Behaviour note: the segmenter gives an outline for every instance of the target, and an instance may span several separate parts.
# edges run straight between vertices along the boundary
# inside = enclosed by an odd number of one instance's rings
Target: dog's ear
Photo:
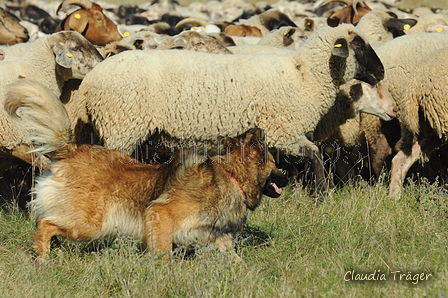
[[[235,138],[227,137],[220,137],[222,141],[222,143],[224,147],[224,148],[228,148],[228,147],[233,145],[238,142]],[[219,141],[219,138],[218,139]]]

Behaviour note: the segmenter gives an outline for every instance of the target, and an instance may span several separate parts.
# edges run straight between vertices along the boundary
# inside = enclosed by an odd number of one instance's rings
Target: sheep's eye
[[[72,47],[71,50],[77,52],[81,49],[78,47]]]

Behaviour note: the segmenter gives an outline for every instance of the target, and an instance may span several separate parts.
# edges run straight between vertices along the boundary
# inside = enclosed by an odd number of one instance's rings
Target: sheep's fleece
[[[315,31],[300,49],[284,55],[221,55],[184,51],[128,51],[112,57],[99,64],[85,77],[80,86],[77,101],[86,105],[95,127],[108,148],[123,149],[128,153],[132,152],[136,143],[144,141],[149,134],[165,133],[174,139],[188,141],[214,141],[218,135],[224,136],[235,135],[257,126],[266,132],[268,145],[295,155],[302,155],[301,149],[306,148],[318,153],[317,147],[305,136],[313,132],[318,122],[333,104],[340,85],[356,78],[374,85],[383,78],[384,74],[381,62],[360,31],[349,23],[334,28],[326,27]]]

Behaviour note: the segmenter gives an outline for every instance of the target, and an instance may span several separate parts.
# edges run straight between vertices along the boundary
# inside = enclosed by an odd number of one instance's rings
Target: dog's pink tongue
[[[279,188],[278,187],[275,183],[274,183],[269,184],[273,187],[276,193],[281,194],[282,192],[283,191]]]

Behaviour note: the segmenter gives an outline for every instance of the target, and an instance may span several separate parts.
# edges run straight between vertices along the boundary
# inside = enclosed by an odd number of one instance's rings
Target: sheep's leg
[[[327,195],[329,186],[326,178],[324,165],[323,160],[318,147],[308,139],[305,137],[301,137],[303,138],[298,139],[296,143],[291,146],[288,146],[295,156],[302,156],[305,160],[309,160],[311,162],[313,171],[315,175],[315,192],[317,197],[319,201],[323,201],[323,198]]]
[[[407,173],[412,165],[421,157],[422,151],[420,144],[416,141],[412,146],[411,151],[409,155],[405,154],[401,149],[392,160],[390,189],[389,193],[392,198],[399,199],[401,195],[402,186]]]
[[[154,255],[157,251],[166,252],[170,252],[173,247],[172,239],[173,229],[173,220],[167,210],[161,206],[157,204],[153,204],[148,210],[146,214],[143,241],[147,246],[147,250]]]
[[[37,258],[38,263],[43,264],[45,263],[49,256],[48,255],[50,250],[51,242],[52,237],[58,235],[65,235],[64,231],[58,227],[47,220],[41,219],[37,224],[37,229],[36,233],[34,237],[34,249],[38,256],[38,260]]]
[[[373,152],[372,163],[372,167],[373,171],[376,176],[376,178],[379,178],[385,163],[387,157],[392,153],[392,149],[389,145],[385,135],[381,133],[377,140],[376,149],[374,153]]]
[[[230,250],[232,250],[233,256],[235,262],[241,262],[244,260],[239,256],[238,256],[236,252],[233,250],[233,246],[232,235],[230,234],[225,234],[223,235],[218,237],[215,242],[215,246],[222,252],[226,252]]]

